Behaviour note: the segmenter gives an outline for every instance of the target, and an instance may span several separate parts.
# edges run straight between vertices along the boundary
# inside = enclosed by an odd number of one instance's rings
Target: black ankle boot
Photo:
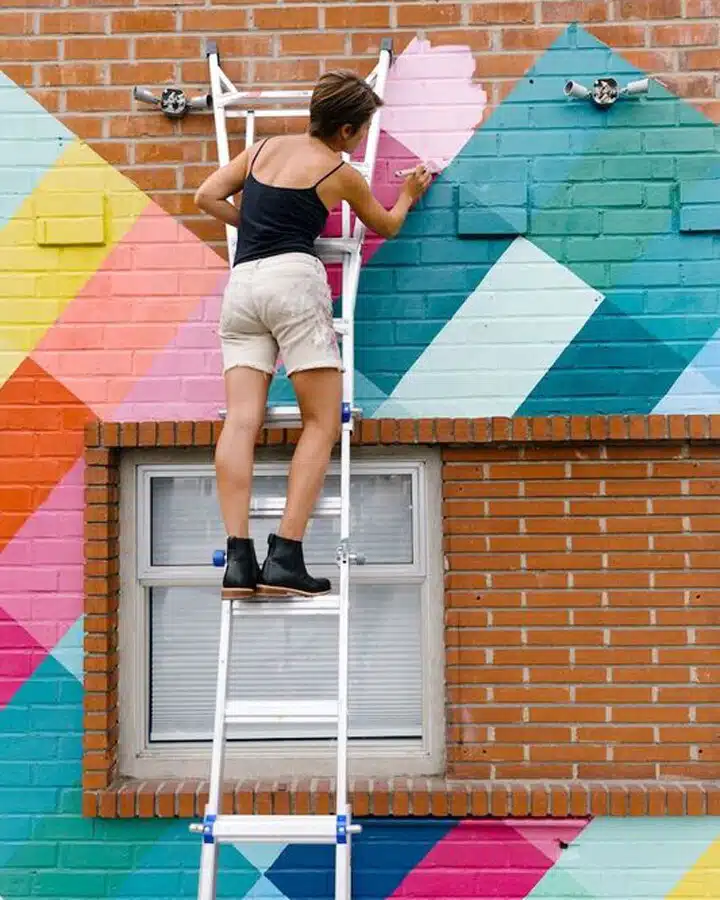
[[[290,595],[311,596],[329,593],[331,587],[329,579],[311,577],[307,572],[305,567],[301,542],[283,538],[272,533],[268,538],[269,551],[257,583],[257,594],[286,596]]]
[[[260,571],[252,539],[229,536],[227,540],[227,547],[226,566],[222,586],[222,596],[229,598],[239,598],[254,595]]]

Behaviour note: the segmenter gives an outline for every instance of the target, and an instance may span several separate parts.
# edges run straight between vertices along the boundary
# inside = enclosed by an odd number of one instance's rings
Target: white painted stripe
[[[392,395],[375,412],[376,417],[397,415],[400,406],[414,417],[455,417],[508,416],[514,413],[597,309],[604,296],[525,238],[518,237],[400,381]]]

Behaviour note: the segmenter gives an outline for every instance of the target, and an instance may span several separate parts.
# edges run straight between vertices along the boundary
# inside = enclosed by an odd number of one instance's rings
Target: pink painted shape
[[[395,898],[443,898],[490,897],[500,900],[520,900],[528,895],[554,863],[514,828],[512,823],[499,820],[468,820],[461,822],[430,850],[424,859],[403,880],[391,896]],[[550,835],[554,835],[558,823],[552,821],[543,823]]]
[[[429,41],[414,39],[396,59],[388,77],[382,118],[383,128],[417,157],[426,162],[434,162],[441,170],[458,154],[482,119],[488,107],[487,91],[472,81],[475,63],[471,48],[460,45],[440,45],[433,48]]]
[[[384,207],[390,209],[396,201],[402,180],[394,176],[394,171],[417,165],[421,160],[390,134],[381,131],[378,147],[378,152],[373,181],[373,194]],[[385,240],[369,231],[363,247],[363,265],[367,264]],[[341,292],[341,267],[338,263],[327,266],[330,285],[333,297],[338,298]],[[339,236],[341,232],[341,214],[339,208],[330,214],[323,236]],[[356,151],[355,158],[362,159],[364,148],[364,144]],[[354,224],[355,216],[351,213],[351,228]],[[339,306],[336,314],[340,315]]]
[[[23,525],[0,555],[0,606],[43,648],[50,650],[74,623],[83,610],[84,463],[80,458],[58,484],[46,500]]]
[[[48,655],[48,651],[36,641],[34,637],[19,624],[0,605],[0,708],[6,705],[18,690]]]
[[[60,381],[104,419],[123,401],[136,383],[150,371],[155,355],[168,345],[203,297],[214,291],[225,264],[213,250],[154,203],[150,203],[121,242],[113,249],[104,263],[44,337],[32,355],[33,359]]]
[[[568,844],[575,840],[587,826],[589,820],[571,819],[569,820],[558,820],[553,826],[552,830],[548,829],[546,822],[537,820],[512,820],[507,823],[526,840],[542,853],[554,864],[559,859],[563,852],[560,842]]]
[[[135,384],[123,402],[112,411],[110,417],[113,421],[166,420],[200,420],[215,419],[225,400],[222,372],[222,362],[217,327],[222,299],[219,288],[225,284],[228,275],[223,274],[217,291],[203,300],[197,307],[188,321],[179,327],[174,338],[163,351],[155,355],[145,376]]]

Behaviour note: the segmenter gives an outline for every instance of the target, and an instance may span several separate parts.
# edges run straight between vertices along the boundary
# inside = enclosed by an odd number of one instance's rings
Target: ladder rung
[[[227,724],[336,724],[338,717],[338,700],[326,700],[306,701],[296,700],[288,701],[239,700],[227,702],[225,716]]]
[[[320,238],[316,240],[314,245],[320,259],[326,262],[332,262],[341,261],[344,257],[357,251],[360,247],[360,243],[353,238]]]
[[[221,843],[244,842],[260,842],[332,844],[337,843],[337,820],[335,816],[306,815],[291,815],[287,816],[273,815],[266,816],[252,815],[218,815],[213,825],[213,833],[216,841]],[[202,832],[202,825],[193,823],[190,827],[191,831]],[[354,826],[352,830],[359,830],[359,826]]]
[[[275,406],[267,408],[264,428],[298,428],[302,426],[302,421],[299,406]],[[353,419],[357,420],[362,416],[362,410],[358,407],[352,407],[352,413]],[[221,411],[221,416],[224,416],[224,411]]]
[[[232,612],[235,617],[254,617],[326,615],[338,615],[340,607],[340,595],[328,594],[315,597],[290,596],[286,598],[270,598],[262,599],[261,594],[247,600],[237,599],[233,600]]]
[[[275,497],[265,497],[253,499],[251,503],[251,512],[256,515],[271,517],[281,515],[284,511],[286,503],[286,497],[282,496]],[[341,501],[340,497],[321,497],[317,501],[312,515],[316,517],[325,516],[336,516],[340,514],[341,508]]]

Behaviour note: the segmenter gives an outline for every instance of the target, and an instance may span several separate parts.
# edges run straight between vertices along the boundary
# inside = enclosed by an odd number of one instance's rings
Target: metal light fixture
[[[599,77],[593,83],[592,88],[588,88],[576,81],[570,80],[566,82],[564,89],[565,96],[571,99],[588,99],[598,108],[605,109],[611,106],[622,97],[629,97],[647,93],[649,89],[649,79],[642,79],[630,82],[626,86],[621,88],[616,80],[611,77]]]
[[[133,90],[133,97],[137,100],[154,105],[159,106],[161,110],[169,119],[183,119],[191,110],[206,110],[211,108],[212,104],[211,95],[207,94],[195,97],[188,97],[182,89],[174,87],[165,88],[159,98],[148,89],[136,87]]]

